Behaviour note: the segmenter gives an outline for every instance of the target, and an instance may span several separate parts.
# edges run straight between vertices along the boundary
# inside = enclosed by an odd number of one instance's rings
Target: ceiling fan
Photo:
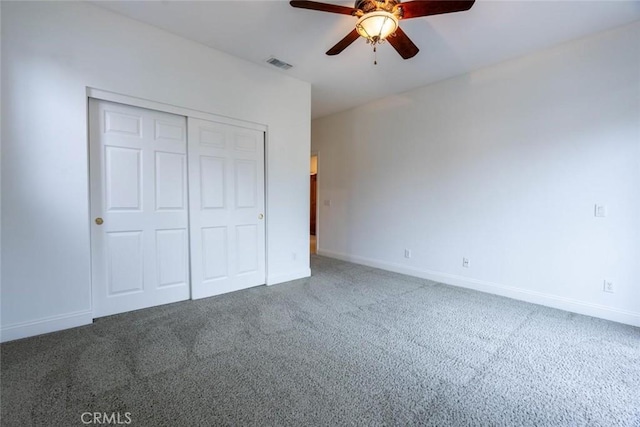
[[[404,59],[410,59],[420,51],[399,26],[399,20],[469,10],[476,0],[416,0],[403,3],[399,0],[356,0],[354,8],[306,0],[293,0],[289,2],[293,7],[354,16],[358,18],[354,29],[334,46],[325,53],[329,55],[336,55],[340,53],[357,39],[363,37],[376,49],[376,45],[387,40]]]

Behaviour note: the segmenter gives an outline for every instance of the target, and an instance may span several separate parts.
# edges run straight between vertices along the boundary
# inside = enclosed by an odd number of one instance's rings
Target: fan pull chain
[[[377,48],[375,44],[374,45],[373,49],[374,55],[374,65],[377,65]]]

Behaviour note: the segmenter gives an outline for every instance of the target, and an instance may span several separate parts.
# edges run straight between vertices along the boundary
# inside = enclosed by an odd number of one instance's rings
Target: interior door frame
[[[93,219],[91,215],[91,177],[90,152],[89,111],[89,98],[112,102],[183,116],[187,118],[191,117],[264,132],[263,142],[264,146],[264,201],[265,223],[265,272],[264,283],[267,283],[268,271],[269,211],[268,186],[268,156],[269,134],[267,125],[236,119],[201,111],[136,97],[86,86],[87,127],[87,175],[88,189],[87,198],[88,202],[87,223],[90,227]],[[93,303],[93,276],[91,276],[90,291],[90,308],[91,316],[95,319]],[[189,287],[190,299],[193,299],[192,284],[190,279]],[[191,260],[189,254],[189,270]],[[187,139],[187,147],[189,142]]]
[[[321,199],[320,194],[320,181],[321,177],[319,176],[320,172],[320,156],[319,151],[315,150],[310,150],[310,158],[316,155],[317,160],[316,169],[316,222],[315,226],[316,248],[316,255],[319,251],[320,237],[320,205],[319,203]]]

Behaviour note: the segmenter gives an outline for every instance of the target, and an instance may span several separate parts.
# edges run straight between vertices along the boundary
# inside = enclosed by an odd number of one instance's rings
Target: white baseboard
[[[269,276],[266,283],[268,286],[286,282],[303,278],[311,277],[311,272],[310,267],[306,269],[282,275],[274,276]]]
[[[91,311],[82,311],[62,315],[49,317],[27,322],[12,325],[4,326],[0,329],[0,342],[6,342],[62,330],[90,324],[93,322],[93,316]]]
[[[9,325],[3,325],[0,329],[0,342],[6,342],[58,331],[90,324],[93,322],[93,313],[89,310],[61,315],[49,317],[21,323]],[[303,278],[310,277],[311,273],[310,267],[302,270],[287,274],[267,278],[267,285],[273,285]]]
[[[324,256],[373,267],[456,286],[485,292],[576,313],[600,318],[630,325],[640,327],[640,313],[631,311],[618,309],[587,302],[520,288],[436,271],[418,269],[397,264],[325,250],[318,250],[318,255]]]

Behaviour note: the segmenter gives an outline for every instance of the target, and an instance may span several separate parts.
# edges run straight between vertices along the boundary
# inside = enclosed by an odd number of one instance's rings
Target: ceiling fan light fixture
[[[377,10],[363,15],[358,20],[356,24],[356,29],[358,34],[374,44],[384,41],[386,38],[394,33],[398,27],[398,19],[394,14],[381,10]]]

